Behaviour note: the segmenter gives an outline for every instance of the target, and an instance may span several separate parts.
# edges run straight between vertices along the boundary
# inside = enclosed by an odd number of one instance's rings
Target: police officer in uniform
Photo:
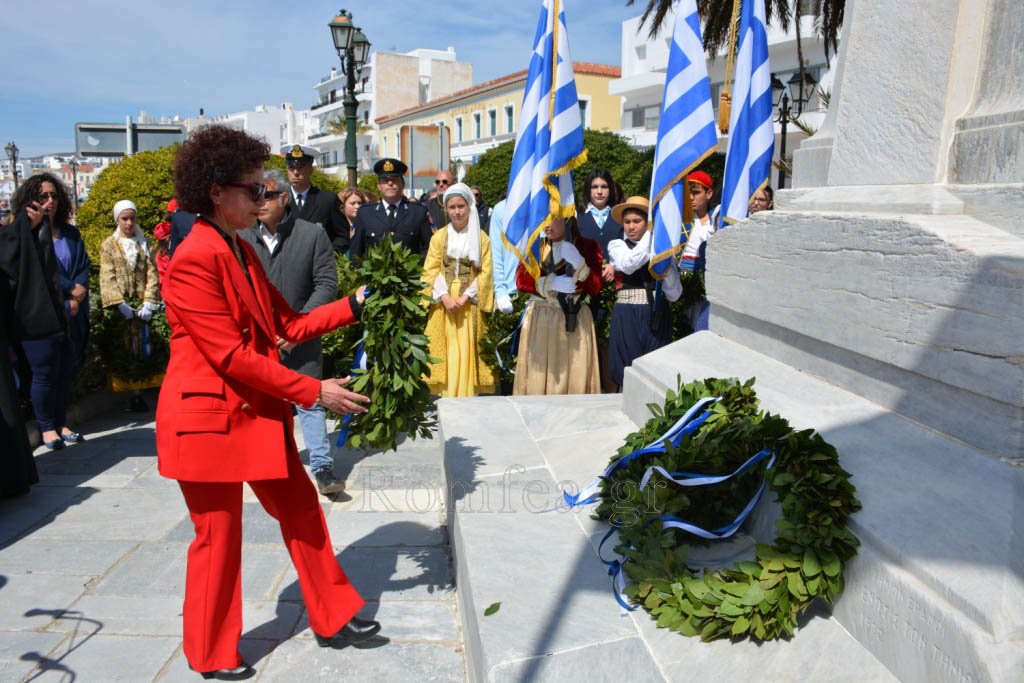
[[[281,152],[285,159],[288,170],[288,179],[292,189],[292,206],[298,218],[319,225],[325,230],[335,252],[340,253],[348,252],[350,240],[348,230],[342,223],[343,218],[340,200],[335,192],[323,191],[311,185],[314,158],[320,154],[316,148],[295,144],[282,146]]]
[[[373,204],[366,204],[359,208],[355,219],[350,254],[353,263],[357,264],[370,248],[379,242],[387,235],[413,252],[426,256],[432,234],[431,224],[426,208],[418,203],[409,202],[404,195],[404,176],[409,167],[401,161],[393,158],[383,158],[374,165],[374,171],[377,175],[381,201]]]

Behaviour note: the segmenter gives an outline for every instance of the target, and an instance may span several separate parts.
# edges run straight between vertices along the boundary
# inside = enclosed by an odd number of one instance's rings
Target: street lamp
[[[341,63],[342,72],[347,75],[347,80],[345,98],[343,103],[346,122],[346,157],[349,187],[355,188],[358,182],[357,173],[356,120],[358,104],[356,97],[356,75],[364,66],[368,57],[371,45],[369,41],[359,28],[354,26],[351,14],[342,8],[328,25]]]
[[[14,190],[16,194],[18,190],[18,180],[17,161],[19,149],[13,141],[11,141],[5,146],[5,150],[9,159],[11,160],[14,183]]]
[[[79,167],[79,163],[75,157],[72,157],[69,163],[73,176],[73,188],[75,208],[76,215],[79,207],[79,197],[77,183],[77,171]]]
[[[809,100],[817,81],[808,73],[804,72],[804,77],[802,81],[798,70],[788,81],[788,87],[773,73],[771,79],[771,87],[774,101],[779,113],[773,121],[781,123],[780,165],[778,175],[778,189],[783,189],[786,178],[784,163],[786,158],[787,126],[790,121],[794,121],[801,116],[804,107]],[[795,112],[790,109],[790,92],[795,91],[794,98]]]

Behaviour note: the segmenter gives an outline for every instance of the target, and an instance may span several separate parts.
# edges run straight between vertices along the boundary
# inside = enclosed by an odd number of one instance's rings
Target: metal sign
[[[128,122],[124,123],[75,123],[75,138],[76,154],[80,156],[106,157],[124,156],[141,151],[151,151],[173,144],[183,142],[186,135],[186,127],[182,124],[138,124]]]
[[[409,176],[406,183],[406,190],[415,196],[434,188],[434,180],[438,171],[450,169],[450,135],[447,126],[406,126],[400,128],[400,141],[401,158],[409,165]]]

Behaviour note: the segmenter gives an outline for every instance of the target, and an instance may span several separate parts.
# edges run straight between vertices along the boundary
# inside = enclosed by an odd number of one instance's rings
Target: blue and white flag
[[[675,7],[676,19],[671,44],[654,160],[651,203],[653,218],[650,271],[653,276],[662,279],[673,264],[673,257],[684,245],[692,225],[685,225],[684,217],[692,223],[692,211],[685,211],[691,201],[685,177],[714,151],[717,145],[717,135],[699,19],[695,0],[680,0]]]
[[[742,2],[738,50],[736,62],[728,143],[720,213],[723,227],[747,218],[750,198],[770,181],[774,144],[773,104],[765,16],[765,3],[757,0]]]
[[[503,238],[534,278],[539,277],[539,246],[544,230],[554,219],[575,216],[571,171],[586,161],[582,122],[570,53],[562,0],[544,0],[528,72],[508,185]]]

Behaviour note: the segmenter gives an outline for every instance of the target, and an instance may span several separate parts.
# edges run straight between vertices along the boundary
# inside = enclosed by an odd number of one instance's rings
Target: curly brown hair
[[[37,196],[42,190],[42,184],[46,182],[52,183],[57,194],[56,203],[56,210],[54,216],[54,223],[59,226],[67,225],[71,212],[71,194],[61,180],[51,173],[44,172],[39,174],[31,176],[24,180],[13,200],[13,207],[12,212],[16,214],[33,202],[37,200]]]
[[[208,215],[213,212],[213,203],[210,197],[210,190],[214,184],[222,186],[235,181],[245,173],[255,168],[260,168],[269,157],[270,147],[265,141],[238,130],[222,125],[206,125],[194,131],[182,145],[176,156],[174,164],[174,176],[175,194],[180,207],[189,212]]]

